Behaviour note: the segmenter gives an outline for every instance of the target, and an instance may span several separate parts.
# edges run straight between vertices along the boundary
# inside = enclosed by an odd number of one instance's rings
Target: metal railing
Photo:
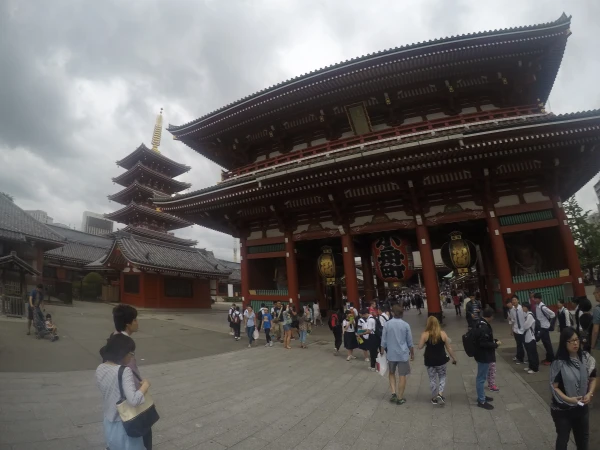
[[[285,251],[285,244],[281,243],[273,244],[253,246],[248,246],[247,252],[250,254],[269,253]]]
[[[507,226],[528,223],[550,220],[554,218],[553,210],[540,210],[542,211],[537,211],[517,214],[504,216],[499,217],[499,221],[501,226]]]
[[[1,295],[0,300],[1,314],[6,316],[21,317],[25,316],[25,301],[22,296],[10,295]]]
[[[415,133],[431,131],[442,128],[470,124],[489,120],[509,118],[539,113],[540,109],[538,104],[507,108],[441,118],[429,121],[403,125],[384,129],[362,135],[336,140],[295,151],[257,162],[226,172],[222,172],[222,181],[235,177],[280,164],[298,160],[306,157],[341,149],[355,145],[366,144],[380,140]]]

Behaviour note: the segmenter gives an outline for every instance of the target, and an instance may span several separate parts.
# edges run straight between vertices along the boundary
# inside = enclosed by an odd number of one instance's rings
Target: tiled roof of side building
[[[95,235],[72,229],[59,226],[48,225],[53,231],[62,236],[69,242],[80,243],[87,245],[106,249],[110,248],[112,244],[112,240],[106,237]]]
[[[220,259],[217,259],[218,262],[224,266],[232,270],[232,274],[228,277],[228,281],[236,283],[241,281],[241,264],[239,263],[224,260]]]
[[[108,248],[97,247],[76,242],[68,242],[65,246],[50,250],[44,253],[44,259],[72,262],[78,264],[88,264],[100,258],[106,253]],[[109,240],[108,240],[109,246],[113,243]]]
[[[42,275],[39,271],[35,269],[25,261],[18,257],[15,252],[11,252],[11,254],[1,257],[0,258],[0,268],[5,265],[16,265],[26,272],[32,275]]]
[[[167,130],[176,135],[187,129],[198,125],[224,113],[260,99],[280,95],[280,91],[284,91],[306,82],[317,82],[324,76],[328,75],[332,76],[366,62],[378,60],[395,53],[420,50],[429,52],[433,51],[433,47],[455,42],[458,44],[466,40],[472,41],[476,39],[498,37],[521,34],[558,26],[568,26],[572,18],[563,13],[556,21],[540,24],[473,33],[436,39],[407,45],[365,55],[325,67],[296,77],[259,91],[220,108],[197,119],[179,126],[169,124]]]
[[[167,243],[152,239],[144,238],[123,232],[116,232],[113,246],[101,261],[95,261],[94,264],[104,263],[114,250],[115,246],[119,248],[123,256],[131,263],[147,269],[167,270],[167,271],[227,278],[232,271],[222,268],[208,257],[203,254],[201,250]]]
[[[12,237],[12,239],[22,240],[29,239],[36,241],[43,241],[59,245],[64,241],[63,237],[55,232],[46,225],[35,219],[19,207],[12,201],[4,195],[0,195],[0,232],[7,238]]]

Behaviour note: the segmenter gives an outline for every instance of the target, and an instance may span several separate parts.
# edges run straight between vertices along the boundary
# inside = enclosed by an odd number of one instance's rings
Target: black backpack
[[[380,317],[375,318],[376,322],[375,334],[379,337],[381,338],[383,334],[383,326],[381,323],[380,318],[383,318],[386,322],[390,320],[391,319],[387,318],[383,315],[379,316]]]
[[[546,307],[548,306],[544,305],[539,307],[542,309],[540,309],[542,313],[548,320],[550,324],[548,330],[550,331],[554,331],[557,317],[556,318],[556,314],[554,318],[550,319],[548,315],[544,312],[544,308],[548,308]]]
[[[257,325],[261,323],[262,323],[263,316],[262,309],[258,309],[260,310],[256,313],[256,323]]]
[[[462,337],[463,346],[466,354],[470,357],[474,357],[478,346],[477,337],[475,332],[476,326],[467,331]]]

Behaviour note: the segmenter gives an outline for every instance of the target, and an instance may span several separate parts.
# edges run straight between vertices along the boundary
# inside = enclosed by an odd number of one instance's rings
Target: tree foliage
[[[2,195],[9,199],[12,202],[14,202],[14,197],[11,195],[7,193],[0,191],[0,195]]]
[[[567,215],[568,221],[578,252],[580,260],[582,266],[591,269],[600,264],[600,225],[590,219],[591,211],[584,211],[575,198],[576,197],[572,197],[564,204],[564,208]]]

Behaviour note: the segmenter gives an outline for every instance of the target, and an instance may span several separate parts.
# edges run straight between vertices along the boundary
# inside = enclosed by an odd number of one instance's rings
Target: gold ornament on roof
[[[152,145],[152,150],[153,150],[159,153],[158,147],[160,146],[162,129],[162,123],[163,119],[162,115],[163,109],[161,107],[160,112],[157,116],[153,134],[151,143]]]

